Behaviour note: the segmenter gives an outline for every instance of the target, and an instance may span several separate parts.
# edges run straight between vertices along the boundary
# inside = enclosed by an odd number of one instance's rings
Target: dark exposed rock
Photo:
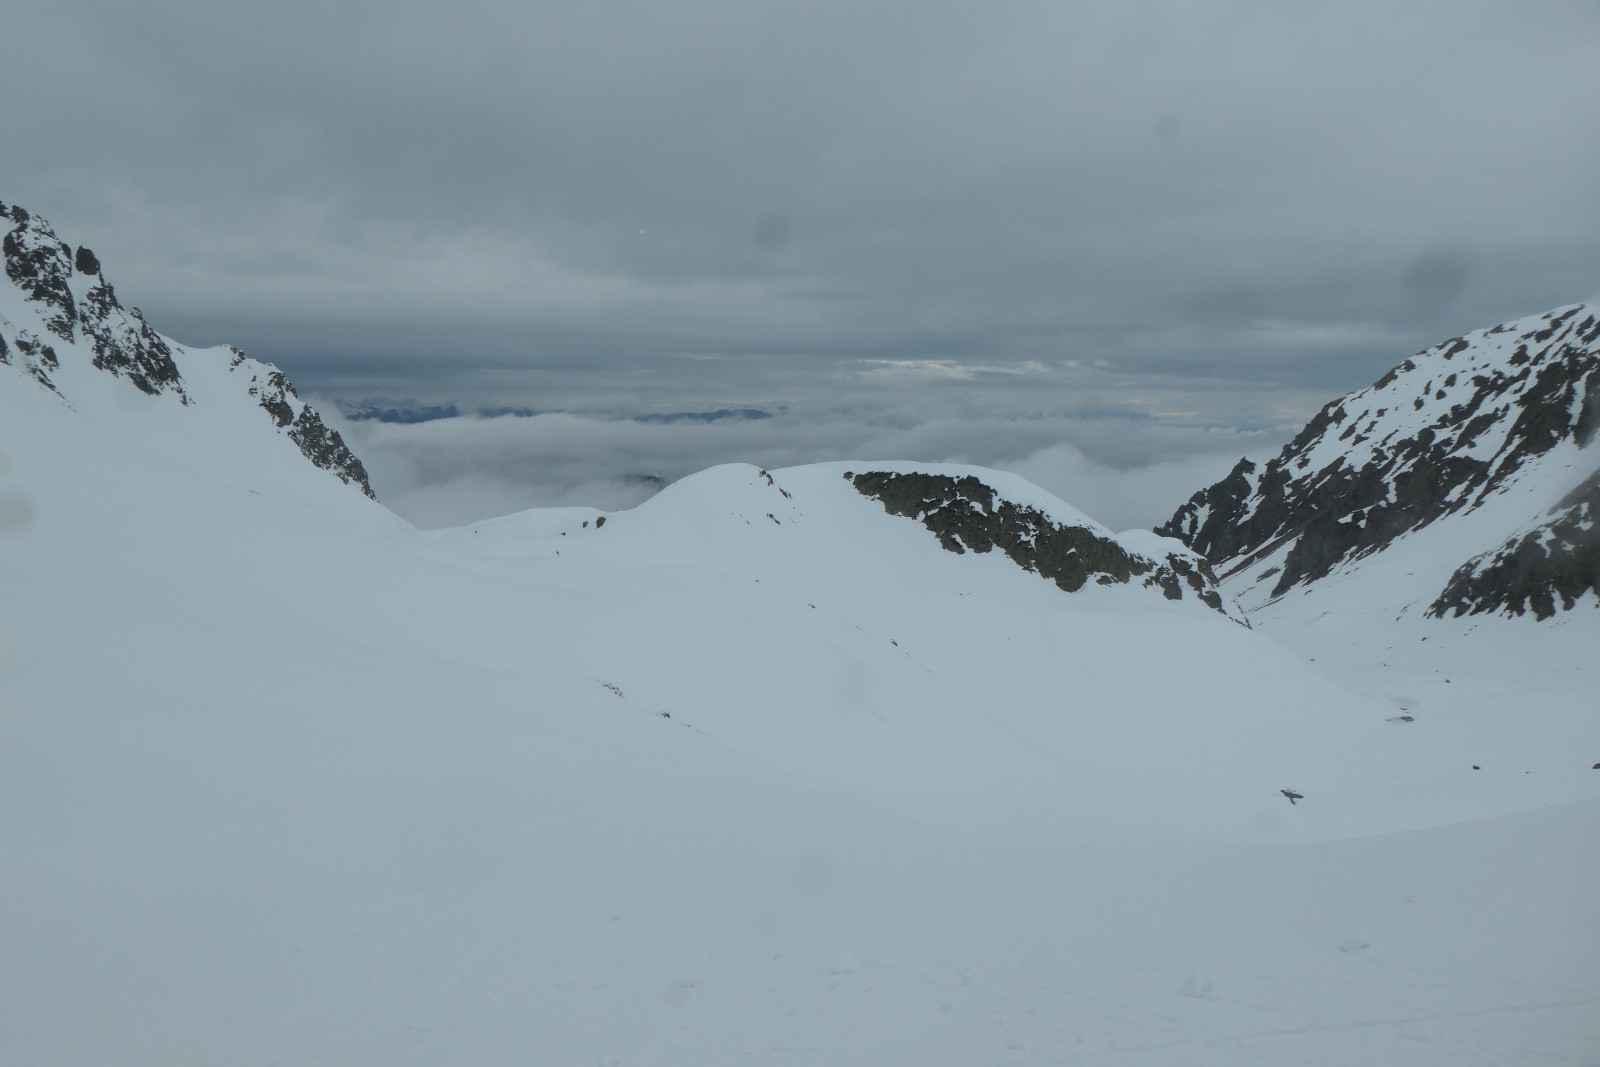
[[[169,391],[184,397],[178,372],[167,343],[150,329],[136,309],[124,310],[103,278],[85,294],[80,307],[69,284],[74,269],[100,279],[100,263],[90,250],[80,247],[75,255],[42,219],[13,204],[4,214],[13,224],[3,241],[6,275],[30,301],[40,305],[44,326],[63,341],[74,342],[80,335],[92,343],[95,367],[126,377],[144,392],[153,394]],[[36,367],[35,376],[45,381],[42,371]]]
[[[73,248],[58,238],[45,221],[19,207],[0,203],[0,219],[11,224],[2,242],[7,277],[35,306],[43,326],[70,346],[62,350],[71,358],[85,358],[96,368],[126,380],[146,394],[175,394],[184,405],[190,404],[171,344],[148,325],[138,308],[124,307],[107,281],[98,258],[86,247]],[[279,370],[249,360],[235,350],[229,370],[244,372],[249,381],[248,389],[273,422],[312,463],[373,497],[366,469],[337,433],[325,425],[316,411],[299,399]],[[19,329],[9,338],[0,338],[0,362],[11,362],[13,348],[18,362],[42,385],[59,392],[50,374],[61,366],[57,350],[29,330]],[[75,271],[93,280],[76,300],[70,283]]]
[[[368,473],[360,460],[347,446],[338,432],[326,426],[316,411],[308,405],[303,407],[288,432],[289,436],[313,465],[332,473],[348,484],[354,484],[369,499],[377,499],[370,486]]]
[[[59,367],[59,359],[54,348],[40,339],[30,331],[19,331],[13,341],[22,361],[22,365],[35,380],[53,392],[59,392],[49,374]]]
[[[1573,437],[1581,447],[1586,447],[1593,442],[1600,427],[1600,374],[1590,374],[1583,406],[1573,427]]]
[[[359,488],[368,498],[375,499],[365,467],[348,447],[338,432],[328,427],[313,408],[303,402],[279,369],[249,360],[238,349],[232,349],[230,369],[253,371],[255,376],[248,390],[278,429],[287,429],[287,435],[312,464]]]
[[[125,377],[139,389],[152,395],[170,391],[186,400],[179,372],[168,343],[150,328],[137,308],[123,309],[111,286],[103,281],[85,293],[80,319],[84,334],[92,342],[94,353],[93,363],[96,367]]]
[[[1587,592],[1600,593],[1600,470],[1558,503],[1538,525],[1459,567],[1427,613],[1436,617],[1494,612],[1521,615],[1529,611],[1542,620],[1562,610],[1571,610]]]
[[[1245,459],[1223,480],[1197,493],[1155,532],[1179,538],[1206,557],[1226,579],[1287,546],[1273,596],[1327,576],[1335,566],[1385,549],[1395,538],[1451,514],[1471,510],[1565,439],[1588,444],[1600,429],[1600,326],[1592,309],[1581,305],[1540,316],[1535,324],[1509,324],[1448,341],[1401,363],[1371,387],[1328,404],[1263,468]],[[1441,376],[1446,360],[1456,368]]]
[[[858,491],[880,502],[888,513],[920,520],[947,551],[986,553],[997,548],[1020,567],[1048,579],[1067,592],[1076,592],[1091,580],[1101,584],[1126,584],[1138,578],[1144,587],[1160,589],[1167,599],[1183,599],[1185,587],[1212,609],[1227,614],[1206,565],[1175,553],[1160,561],[1129,552],[1122,545],[1083,526],[1056,523],[1037,510],[1000,498],[994,489],[973,476],[954,477],[927,473],[865,472],[846,475]]]
[[[45,306],[44,326],[63,340],[73,341],[77,312],[69,281],[72,270],[70,248],[58,239],[45,221],[17,206],[11,206],[8,217],[14,225],[0,242],[4,254],[6,275],[30,300]]]
[[[260,405],[272,418],[275,424],[281,428],[289,426],[294,420],[295,412],[288,399],[296,394],[281,371],[274,369],[267,374],[265,387],[259,389],[252,387],[251,394],[258,396]],[[236,351],[234,361],[235,368],[243,361],[243,354]]]

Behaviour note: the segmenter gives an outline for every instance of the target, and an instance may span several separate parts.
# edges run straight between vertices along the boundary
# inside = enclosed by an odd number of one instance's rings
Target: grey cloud
[[[424,4],[290,0],[271,6],[25,2],[8,11],[0,93],[29,105],[0,113],[8,198],[47,215],[69,239],[93,245],[122,295],[183,342],[238,344],[322,394],[623,410],[786,404],[880,418],[1120,409],[1186,412],[1256,430],[1369,381],[1410,352],[1457,332],[1583,297],[1600,285],[1593,175],[1600,167],[1600,10],[1592,3],[1279,5],[827,3]],[[952,373],[871,374],[896,364]]]
[[[886,418],[784,412],[761,420],[666,424],[556,412],[529,417],[459,418],[408,425],[344,421],[329,415],[366,462],[379,498],[404,517],[425,528],[453,525],[533,507],[583,505],[611,510],[635,506],[672,481],[715,464],[742,461],[770,468],[831,460],[913,459],[969,463],[1014,470],[1116,528],[1153,525],[1165,518],[1198,486],[1222,476],[1245,450],[1261,450],[1267,434],[1217,433],[1215,428],[1158,424],[1134,414],[1028,418],[949,415],[920,421],[908,409]]]
[[[1472,276],[1474,265],[1472,254],[1465,249],[1447,246],[1440,246],[1425,250],[1412,261],[1402,280],[1401,292],[1415,310],[1424,314],[1438,312],[1448,308],[1461,296]]]

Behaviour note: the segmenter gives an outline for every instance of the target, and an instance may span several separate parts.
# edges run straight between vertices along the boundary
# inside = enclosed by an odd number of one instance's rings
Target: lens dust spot
[[[1466,249],[1440,246],[1425,250],[1412,260],[1401,279],[1401,293],[1408,307],[1414,314],[1435,315],[1447,312],[1464,291],[1473,273],[1472,257]]]
[[[19,493],[7,493],[0,496],[0,536],[20,536],[31,528],[37,517],[37,509],[32,500],[28,497]]]
[[[759,215],[752,226],[751,237],[754,244],[762,251],[772,255],[780,252],[790,244],[793,238],[793,227],[786,214],[777,210],[770,210]]]
[[[827,893],[832,886],[833,876],[831,864],[825,855],[819,852],[811,852],[798,858],[790,869],[790,884],[796,895],[806,899],[819,899]]]

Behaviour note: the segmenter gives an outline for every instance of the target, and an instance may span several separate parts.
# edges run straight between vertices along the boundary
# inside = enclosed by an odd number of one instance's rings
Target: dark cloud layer
[[[286,2],[268,5],[22,1],[0,17],[8,50],[0,71],[1,192],[96,249],[120,292],[181,341],[237,343],[320,394],[605,411],[678,410],[750,405],[826,412],[816,426],[911,409],[927,420],[1119,411],[1189,427],[1288,427],[1325,397],[1366,383],[1413,350],[1460,331],[1593,295],[1599,289],[1600,5],[1593,2],[1287,5],[1230,0],[1201,4],[734,3]]]

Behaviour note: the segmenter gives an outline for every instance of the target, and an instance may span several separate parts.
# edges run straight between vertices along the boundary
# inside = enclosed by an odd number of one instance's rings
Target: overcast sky
[[[327,0],[257,4],[22,1],[0,15],[0,196],[45,215],[68,240],[95,248],[114,284],[164,332],[190,344],[230,342],[279,365],[309,394],[613,413],[760,406],[818,426],[965,427],[940,448],[986,460],[981,434],[1009,417],[1068,421],[1064,439],[1111,465],[1186,458],[1220,430],[1276,442],[1325,399],[1368,382],[1413,351],[1456,333],[1600,293],[1600,3],[1102,3],[568,3]]]

